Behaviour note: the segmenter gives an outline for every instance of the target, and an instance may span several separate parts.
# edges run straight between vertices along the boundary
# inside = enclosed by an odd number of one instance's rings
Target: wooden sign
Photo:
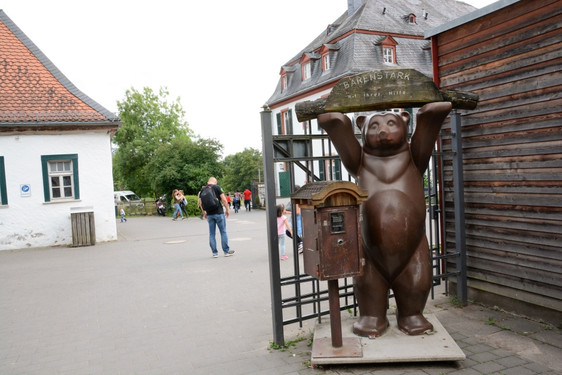
[[[404,108],[420,107],[430,102],[449,101],[453,102],[453,108],[466,109],[475,109],[479,97],[473,93],[439,90],[430,78],[413,69],[386,69],[361,73],[341,79],[334,87],[328,97],[316,100],[297,103],[295,107],[298,120],[302,122],[315,118],[321,113],[332,112],[339,112],[343,113]]]

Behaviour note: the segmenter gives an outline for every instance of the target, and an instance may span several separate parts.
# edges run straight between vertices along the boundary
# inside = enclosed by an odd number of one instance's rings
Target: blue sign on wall
[[[21,196],[25,197],[26,196],[31,196],[31,188],[29,184],[21,184],[20,187]]]

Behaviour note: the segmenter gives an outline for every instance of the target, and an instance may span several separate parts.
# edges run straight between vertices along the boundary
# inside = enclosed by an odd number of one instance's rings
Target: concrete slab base
[[[442,361],[454,361],[463,360],[467,357],[433,314],[426,314],[425,317],[434,325],[434,333],[430,335],[408,336],[398,329],[395,315],[388,315],[390,325],[386,332],[380,337],[372,339],[357,336],[351,331],[356,318],[350,317],[342,317],[342,335],[344,346],[348,343],[352,343],[354,355],[346,355],[349,350],[331,350],[327,348],[327,343],[331,343],[331,331],[329,319],[324,319],[321,324],[316,323],[311,358],[311,364],[315,365],[332,364],[373,363],[423,362]]]

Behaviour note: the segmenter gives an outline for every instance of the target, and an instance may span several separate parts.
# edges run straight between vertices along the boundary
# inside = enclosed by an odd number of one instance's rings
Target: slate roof
[[[280,79],[274,93],[267,102],[270,107],[276,103],[299,96],[304,96],[307,92],[335,82],[346,76],[366,71],[391,67],[402,67],[415,69],[428,76],[432,77],[431,54],[428,41],[424,39],[424,32],[475,10],[472,6],[461,1],[453,0],[364,0],[360,8],[351,15],[346,11],[313,41],[281,67],[288,72],[288,87],[282,91]],[[321,59],[312,60],[312,77],[303,82],[300,64],[300,60],[304,54],[318,53],[323,46],[335,48],[331,53],[331,69],[322,73]],[[397,64],[383,64],[382,48],[379,44],[386,35],[390,35],[398,43],[396,47]],[[416,17],[416,24],[408,23],[407,16],[413,13]]]
[[[499,10],[521,1],[522,0],[496,0],[495,2],[485,7],[476,10],[468,14],[438,26],[425,32],[425,37],[428,38],[444,32],[487,15],[495,12]]]
[[[120,124],[119,118],[76,88],[54,65],[39,49],[12,21],[3,10],[0,10],[0,120],[1,130],[5,131],[32,125],[38,129],[41,125],[50,124],[51,128],[55,125],[106,126],[116,127]]]

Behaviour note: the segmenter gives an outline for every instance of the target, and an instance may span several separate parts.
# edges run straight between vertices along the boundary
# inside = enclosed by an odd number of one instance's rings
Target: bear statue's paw
[[[385,316],[381,317],[367,316],[360,316],[358,321],[353,324],[353,333],[359,336],[373,338],[381,336],[389,326],[388,320]]]
[[[409,335],[433,334],[433,325],[421,314],[420,314],[410,316],[400,317],[399,316],[397,321],[399,329],[403,332]]]

